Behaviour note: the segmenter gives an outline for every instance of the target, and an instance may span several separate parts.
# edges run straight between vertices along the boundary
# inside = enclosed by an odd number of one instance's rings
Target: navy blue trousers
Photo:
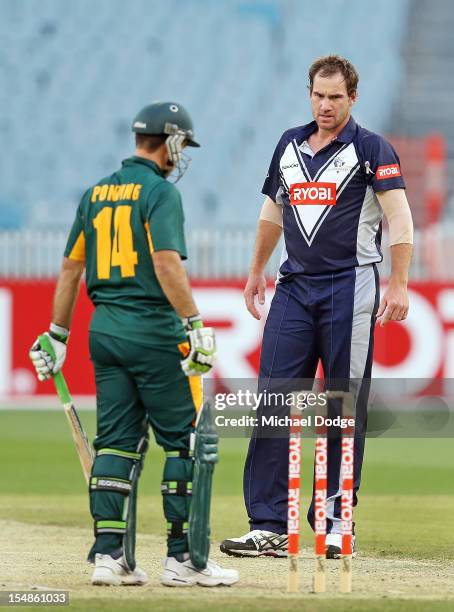
[[[273,389],[273,379],[277,384],[294,379],[305,379],[310,385],[315,377],[318,361],[322,362],[326,389],[353,390],[356,396],[356,417],[354,479],[355,505],[360,482],[364,450],[367,409],[372,363],[374,324],[379,301],[378,273],[374,264],[331,274],[315,275],[296,275],[292,280],[277,285],[265,326],[262,345],[259,379],[259,389]],[[244,472],[244,496],[251,529],[261,529],[283,534],[287,529],[288,463],[288,440],[285,436],[269,437],[255,431],[250,441]],[[340,436],[328,440],[327,532],[340,534]],[[308,512],[308,520],[313,528],[313,497]],[[270,407],[259,406],[258,416],[265,411],[270,411]]]

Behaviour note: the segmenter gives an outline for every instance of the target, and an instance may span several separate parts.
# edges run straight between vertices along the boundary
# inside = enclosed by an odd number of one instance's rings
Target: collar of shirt
[[[330,144],[334,142],[340,142],[346,144],[350,143],[353,139],[356,131],[356,123],[351,115],[349,120],[345,126],[339,134],[332,140]],[[304,152],[312,156],[314,155],[307,142],[307,140],[311,134],[313,134],[317,129],[317,123],[313,121],[303,127],[303,133],[302,135],[304,140],[301,146],[301,150],[304,146],[306,149]],[[304,145],[307,144],[307,148]]]
[[[122,161],[122,166],[130,166],[134,164],[141,164],[147,166],[151,169],[157,174],[163,177],[165,176],[163,171],[154,161],[146,159],[142,157],[137,156],[133,156]]]
[[[308,156],[313,157],[315,154],[311,148],[308,142],[308,140],[304,140],[302,144],[299,147],[300,151],[305,154],[310,155]]]

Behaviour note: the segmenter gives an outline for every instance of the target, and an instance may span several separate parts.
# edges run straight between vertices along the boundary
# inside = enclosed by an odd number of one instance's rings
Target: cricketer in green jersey
[[[164,514],[167,522],[167,556],[160,582],[169,586],[179,586],[232,584],[238,580],[237,571],[223,569],[209,560],[204,570],[194,567],[189,556],[188,524],[194,466],[194,459],[190,439],[202,400],[201,376],[212,368],[216,351],[214,330],[204,325],[193,298],[186,272],[181,260],[187,257],[184,232],[184,216],[180,193],[168,178],[180,179],[187,167],[187,159],[183,153],[184,146],[200,146],[194,141],[192,119],[181,105],[171,102],[157,102],[143,108],[132,122],[136,140],[136,154],[123,162],[121,168],[86,191],[81,200],[68,240],[54,298],[52,322],[47,333],[54,352],[53,357],[41,348],[37,339],[29,353],[41,381],[60,371],[65,358],[70,326],[82,275],[85,269],[87,291],[95,309],[90,325],[89,346],[95,372],[97,403],[97,433],[93,444],[96,454],[90,478],[90,509],[94,522],[95,540],[88,559],[95,564],[92,583],[96,585],[145,584],[148,575],[134,563],[137,485],[148,443],[149,426],[166,455],[162,485]]]

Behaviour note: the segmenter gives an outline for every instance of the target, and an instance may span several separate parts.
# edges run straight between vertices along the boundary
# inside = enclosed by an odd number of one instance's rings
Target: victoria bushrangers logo
[[[346,173],[351,171],[352,170],[352,166],[347,164],[346,163],[342,158],[338,157],[336,158],[335,158],[333,162],[334,168],[335,168],[337,173],[343,172]]]
[[[383,180],[389,178],[401,177],[400,167],[399,164],[391,164],[389,165],[385,165],[377,167],[376,175],[377,180]]]
[[[290,205],[320,205],[331,206],[336,204],[336,183],[326,182],[307,182],[303,183],[295,183],[290,186]]]

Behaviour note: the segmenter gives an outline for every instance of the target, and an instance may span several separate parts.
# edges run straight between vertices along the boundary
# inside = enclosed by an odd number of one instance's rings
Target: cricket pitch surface
[[[353,593],[348,595],[338,593],[339,561],[327,561],[327,593],[312,595],[311,590],[314,562],[312,551],[303,548],[300,557],[301,593],[291,595],[286,593],[287,559],[261,558],[232,558],[219,553],[218,542],[212,544],[212,558],[224,566],[237,569],[240,573],[240,583],[231,587],[209,588],[197,587],[177,589],[162,586],[159,581],[165,548],[163,538],[138,533],[137,552],[138,564],[149,573],[150,582],[144,587],[94,587],[89,584],[92,567],[84,561],[92,539],[89,529],[34,524],[3,520],[0,523],[0,541],[1,559],[0,590],[61,589],[70,591],[70,609],[133,609],[174,610],[202,609],[207,610],[251,610],[294,609],[327,610],[335,598],[336,610],[353,610],[385,609],[394,610],[418,609],[425,610],[454,610],[454,560],[382,559],[358,555],[353,564]]]

